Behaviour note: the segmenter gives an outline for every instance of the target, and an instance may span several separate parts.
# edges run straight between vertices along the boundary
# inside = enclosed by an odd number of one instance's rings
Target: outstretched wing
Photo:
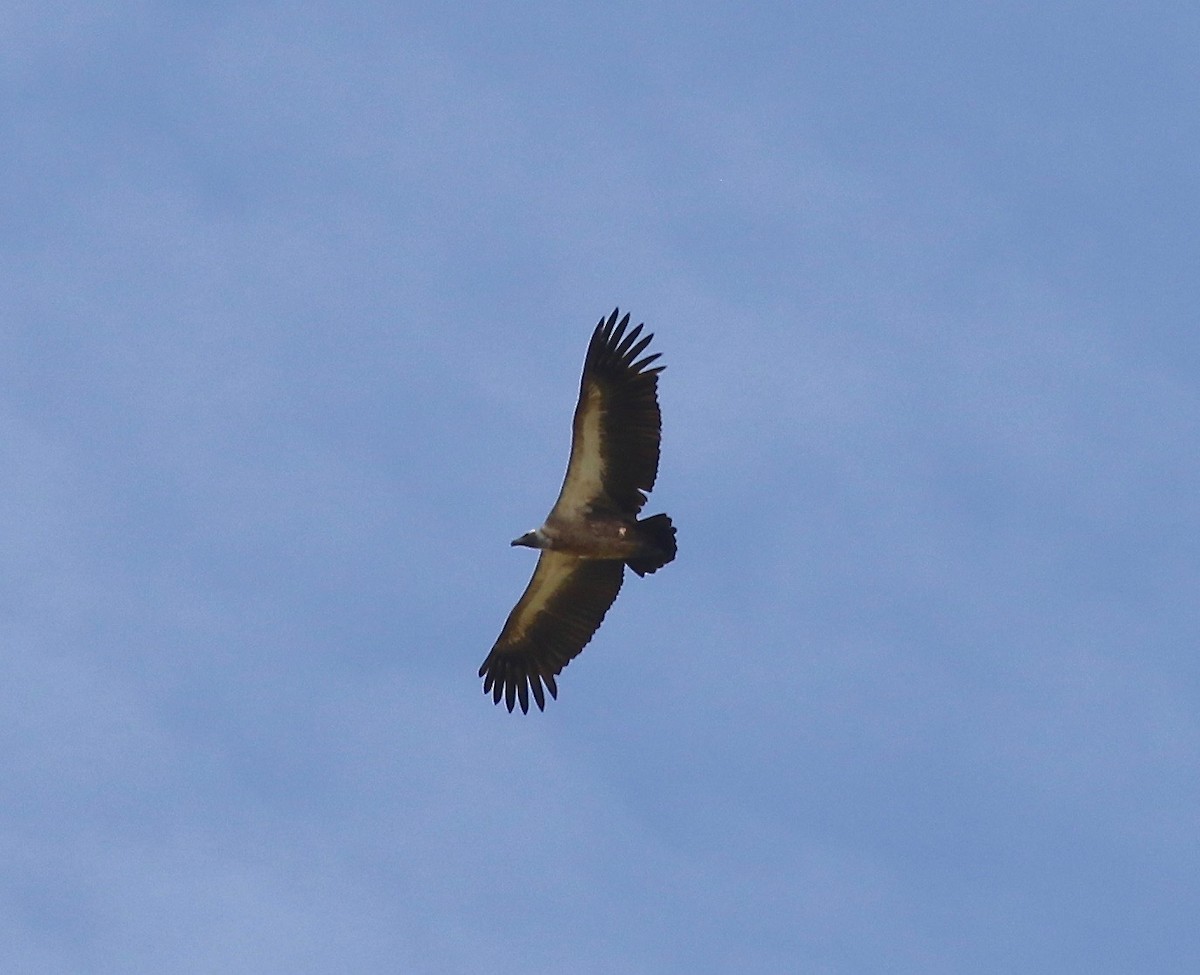
[[[510,614],[500,636],[479,671],[485,694],[490,692],[497,704],[503,698],[510,713],[518,700],[522,711],[528,713],[530,690],[539,709],[545,709],[544,687],[557,698],[556,676],[589,642],[618,594],[623,580],[624,563],[616,560],[590,560],[543,549],[529,585]]]
[[[660,355],[656,353],[639,360],[654,335],[648,334],[639,339],[643,324],[628,331],[629,314],[619,320],[616,308],[609,318],[600,320],[589,343],[581,381],[580,394],[574,416],[572,448],[563,486],[550,518],[574,519],[593,511],[613,511],[633,515],[640,511],[656,479],[660,452],[661,416],[657,398],[658,375],[664,366],[649,367]]]

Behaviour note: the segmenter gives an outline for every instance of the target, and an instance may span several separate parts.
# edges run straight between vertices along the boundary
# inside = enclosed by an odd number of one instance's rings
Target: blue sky
[[[584,11],[570,5],[147,3],[13,3],[0,16],[0,539],[0,969],[46,973],[555,972],[1190,972],[1200,967],[1199,345],[1199,14],[1192,4],[610,4]],[[582,356],[594,322],[618,304],[656,332],[665,370],[663,467],[648,511],[668,510],[680,528],[678,561],[626,590],[544,714],[510,715],[483,697],[476,673],[535,560],[508,540],[539,523],[559,489]]]

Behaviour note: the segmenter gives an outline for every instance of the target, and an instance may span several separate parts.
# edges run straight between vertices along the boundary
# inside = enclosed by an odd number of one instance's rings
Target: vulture
[[[541,550],[533,576],[480,669],[484,692],[512,712],[516,704],[528,714],[530,696],[543,711],[546,691],[556,699],[558,674],[590,641],[620,591],[626,565],[639,576],[654,572],[676,558],[676,531],[666,513],[638,518],[656,479],[660,451],[661,417],[657,397],[659,353],[643,356],[653,336],[640,337],[644,324],[627,331],[630,317],[616,311],[599,321],[588,345],[573,423],[572,443],[566,474],[557,500],[542,525],[510,543]]]

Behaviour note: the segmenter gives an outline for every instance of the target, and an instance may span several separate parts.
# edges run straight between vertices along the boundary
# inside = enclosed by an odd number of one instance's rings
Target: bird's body
[[[580,557],[623,560],[648,553],[648,544],[639,531],[636,519],[593,514],[579,519],[571,519],[548,517],[544,525],[526,537],[529,541],[513,543]]]
[[[653,336],[638,339],[643,325],[626,332],[629,315],[619,321],[616,309],[607,320],[601,319],[589,343],[574,420],[571,455],[560,495],[543,525],[511,543],[542,550],[534,575],[479,672],[496,703],[503,698],[510,712],[518,702],[527,713],[530,692],[539,708],[544,708],[544,688],[557,697],[556,675],[587,645],[620,590],[626,564],[639,575],[652,573],[676,557],[675,530],[666,514],[637,517],[657,476],[661,421],[656,391],[661,366],[649,368],[657,353],[638,360]]]

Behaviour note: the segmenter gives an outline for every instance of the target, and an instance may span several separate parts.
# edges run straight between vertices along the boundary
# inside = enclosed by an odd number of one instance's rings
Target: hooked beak
[[[510,546],[516,546],[537,547],[537,539],[536,532],[531,531],[524,534],[510,543]]]

